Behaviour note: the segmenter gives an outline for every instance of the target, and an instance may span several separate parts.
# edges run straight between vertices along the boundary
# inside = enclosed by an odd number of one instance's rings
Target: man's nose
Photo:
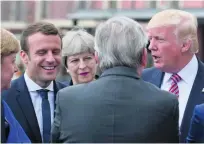
[[[49,62],[54,62],[55,60],[55,59],[52,53],[51,52],[47,54],[49,55],[46,56],[46,61]]]
[[[156,50],[157,49],[156,44],[156,43],[155,39],[151,39],[149,43],[149,45],[148,49],[151,51],[152,50]]]

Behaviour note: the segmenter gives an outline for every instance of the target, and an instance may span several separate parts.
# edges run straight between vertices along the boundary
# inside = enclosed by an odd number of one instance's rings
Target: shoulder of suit
[[[203,112],[204,114],[204,102],[203,104],[197,105],[196,105],[195,109],[196,109]]]
[[[19,78],[16,79],[11,81],[12,86],[13,85],[16,85],[18,83],[19,79]]]
[[[203,104],[197,105],[196,106],[194,112],[194,114],[198,116],[200,120],[201,119],[203,122],[204,120],[204,102]]]
[[[54,82],[59,86],[57,87],[64,88],[68,86],[68,85],[64,83],[56,81]]]
[[[79,92],[84,88],[87,83],[83,83],[85,84],[79,84],[71,86],[67,86],[61,89],[60,89],[58,93],[62,93],[60,94],[64,93],[68,93],[66,92],[70,93],[75,92]]]
[[[142,74],[151,73],[158,70],[156,69],[158,68],[152,67],[150,68],[145,68],[142,72]]]
[[[151,92],[151,97],[155,96],[155,98],[166,100],[176,100],[177,102],[177,98],[175,97],[176,96],[164,90],[162,90],[155,85],[146,81],[142,81],[144,82],[140,84],[144,85],[142,86],[146,88],[146,92],[147,90],[150,94]]]
[[[19,85],[19,83],[20,83],[24,82],[21,80],[23,80],[23,76],[20,76],[20,77],[11,81],[11,87],[15,87]],[[24,81],[25,81],[25,80],[24,79]]]

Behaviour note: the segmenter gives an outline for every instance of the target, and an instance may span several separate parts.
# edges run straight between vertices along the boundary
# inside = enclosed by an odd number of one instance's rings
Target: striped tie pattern
[[[169,92],[173,93],[174,94],[178,97],[179,97],[179,89],[177,84],[181,79],[181,77],[177,74],[173,74],[170,79],[171,79],[172,83],[171,84],[171,88],[170,86]]]

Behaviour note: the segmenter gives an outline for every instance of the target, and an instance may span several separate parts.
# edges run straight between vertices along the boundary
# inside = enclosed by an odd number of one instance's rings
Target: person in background
[[[50,143],[50,136],[51,126],[53,122],[54,116],[55,103],[56,95],[59,89],[66,87],[67,86],[55,81],[57,75],[61,64],[61,57],[62,41],[61,36],[57,28],[53,24],[46,22],[37,22],[32,24],[28,25],[23,32],[21,38],[21,49],[20,56],[26,68],[24,74],[16,80],[12,81],[11,88],[6,91],[2,95],[10,107],[14,114],[16,118],[19,122],[30,139],[32,143]]]
[[[0,42],[1,42],[1,69],[1,92],[4,90],[8,89],[10,86],[11,80],[13,76],[14,73],[18,71],[18,69],[15,63],[16,57],[16,55],[20,49],[20,45],[19,42],[13,34],[5,29],[1,28]],[[11,110],[5,101],[1,99],[1,143],[30,143],[30,141],[21,126],[16,119],[13,114]]]
[[[203,104],[197,105],[195,106],[193,116],[192,116],[190,128],[187,139],[186,140],[187,143],[204,143],[204,102]]]
[[[58,92],[56,103],[55,117],[52,129],[52,142],[69,143],[75,142],[80,143],[133,143],[174,142],[178,142],[178,101],[173,94],[160,90],[153,85],[143,81],[140,77],[142,69],[146,66],[147,58],[147,54],[146,47],[148,39],[140,24],[133,20],[126,17],[114,17],[99,25],[96,30],[95,39],[95,56],[100,68],[102,72],[101,76],[97,80],[64,88]]]
[[[201,92],[204,86],[204,65],[195,55],[199,50],[197,34],[197,18],[190,13],[181,10],[169,9],[160,12],[154,15],[147,25],[147,31],[150,42],[149,49],[153,57],[154,67],[150,68],[144,70],[142,74],[142,78],[146,81],[151,83],[162,89],[170,92],[176,95],[179,101],[179,116],[180,138],[180,142],[183,143],[185,142],[189,129],[190,122],[193,112],[195,105],[199,104],[204,103],[204,93]]]
[[[82,29],[75,29],[66,33],[62,40],[63,46],[62,51],[63,63],[71,77],[71,81],[68,84],[69,86],[82,83],[86,83],[94,80],[98,77],[96,75],[97,63],[94,57],[94,51],[95,53],[94,46],[94,37],[90,34]]]

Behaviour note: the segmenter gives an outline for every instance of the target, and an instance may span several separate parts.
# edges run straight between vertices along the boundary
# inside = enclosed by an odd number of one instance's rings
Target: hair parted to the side
[[[191,40],[192,42],[191,48],[190,49],[192,53],[197,53],[199,50],[198,40],[197,33],[197,26],[198,28],[197,18],[192,14],[188,12],[180,10],[172,9],[168,9],[155,14],[149,22],[147,26],[147,30],[152,28],[168,26],[175,26],[175,30],[174,32],[178,41],[182,41]]]
[[[23,31],[21,37],[20,42],[22,50],[28,53],[29,51],[29,47],[27,41],[27,40],[29,36],[39,32],[45,35],[59,35],[60,38],[62,38],[61,34],[57,28],[56,28],[54,24],[48,22],[42,21],[43,22],[39,22],[31,24]]]
[[[16,37],[14,36],[15,35],[5,29],[1,28],[1,37],[0,35],[1,49],[0,51],[1,55],[1,59],[5,56],[7,56],[13,53],[17,53],[20,49],[20,44]]]
[[[87,52],[94,54],[95,50],[94,49],[94,37],[90,34],[84,30],[79,28],[76,28],[72,30],[67,32],[63,38],[62,40],[63,46],[62,51],[63,63],[67,68],[66,59],[70,56]]]
[[[103,70],[117,66],[125,66],[134,68],[138,68],[141,65],[143,50],[146,46],[148,42],[148,40],[147,36],[143,30],[141,25],[137,22],[129,18],[120,16],[118,17],[114,17],[101,24],[96,28],[95,39],[95,50],[97,51],[99,60],[99,68],[100,68],[102,72]]]

